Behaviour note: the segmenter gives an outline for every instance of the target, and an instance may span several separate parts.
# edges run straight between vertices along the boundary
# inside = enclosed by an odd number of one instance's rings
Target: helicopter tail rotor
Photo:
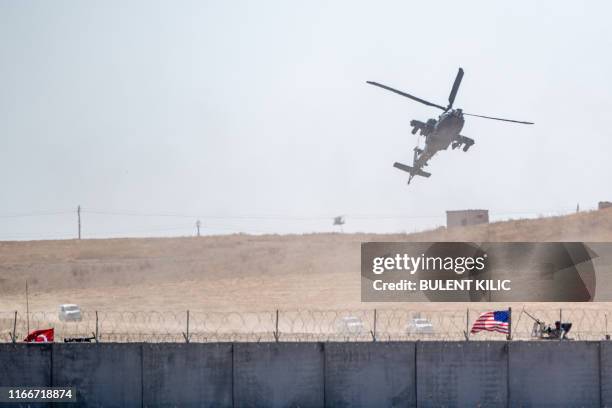
[[[452,109],[453,104],[456,96],[463,77],[464,76],[464,72],[462,68],[459,68],[457,75],[454,82],[448,99],[449,103],[446,109],[447,111],[451,109]]]

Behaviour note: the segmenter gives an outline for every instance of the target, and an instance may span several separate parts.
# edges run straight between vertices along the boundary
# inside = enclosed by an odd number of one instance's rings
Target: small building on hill
[[[600,210],[608,208],[612,208],[612,202],[606,201],[600,201],[598,204],[598,209]]]
[[[489,217],[488,210],[480,209],[472,209],[468,210],[464,210],[446,211],[447,223],[447,228],[457,227],[470,225],[487,224],[489,223]]]

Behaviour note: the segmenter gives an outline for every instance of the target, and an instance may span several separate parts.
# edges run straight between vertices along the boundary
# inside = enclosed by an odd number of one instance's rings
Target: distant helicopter
[[[336,226],[336,225],[341,226],[345,224],[345,220],[344,216],[338,216],[333,218],[333,225]]]
[[[476,141],[460,134],[465,122],[464,116],[470,116],[503,121],[524,124],[535,124],[532,122],[520,121],[487,116],[465,113],[460,109],[453,109],[452,107],[464,74],[464,70],[460,67],[451,90],[446,107],[436,104],[376,82],[367,81],[367,83],[393,92],[429,106],[436,107],[444,112],[436,119],[430,119],[425,122],[414,120],[410,122],[412,128],[412,134],[418,133],[425,136],[425,145],[422,150],[418,146],[414,148],[413,165],[409,166],[398,162],[394,162],[394,167],[409,173],[408,185],[414,176],[430,177],[431,173],[424,171],[423,168],[427,163],[438,151],[445,150],[450,146],[454,149],[463,146],[463,151],[467,152]]]

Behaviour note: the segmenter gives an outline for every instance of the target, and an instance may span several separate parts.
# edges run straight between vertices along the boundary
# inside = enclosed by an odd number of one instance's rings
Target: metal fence
[[[232,341],[380,341],[417,340],[505,340],[504,334],[484,332],[469,335],[470,328],[479,315],[492,309],[463,309],[424,311],[405,309],[331,310],[308,310],[253,312],[218,312],[196,311],[172,312],[144,311],[82,311],[80,321],[62,321],[57,312],[37,312],[23,313],[0,310],[0,342],[22,341],[29,331],[47,328],[55,328],[55,341],[62,341],[66,338],[91,337],[100,342],[209,342]],[[575,308],[561,309],[533,309],[525,308],[512,311],[512,339],[525,340],[532,338],[533,321],[530,315],[550,324],[560,320],[574,324],[568,337],[579,340],[600,340],[608,336],[608,316],[612,309]]]

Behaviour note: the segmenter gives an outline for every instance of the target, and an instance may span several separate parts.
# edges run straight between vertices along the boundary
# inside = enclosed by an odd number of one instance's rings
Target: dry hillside
[[[278,308],[362,308],[360,301],[360,243],[366,241],[612,241],[612,210],[602,210],[559,217],[512,221],[448,230],[442,229],[407,235],[340,234],[278,235],[253,236],[240,235],[182,238],[116,239],[13,242],[0,242],[0,310],[23,310],[25,280],[29,282],[31,310],[55,310],[60,303],[75,302],[86,308],[104,310],[262,310]]]

